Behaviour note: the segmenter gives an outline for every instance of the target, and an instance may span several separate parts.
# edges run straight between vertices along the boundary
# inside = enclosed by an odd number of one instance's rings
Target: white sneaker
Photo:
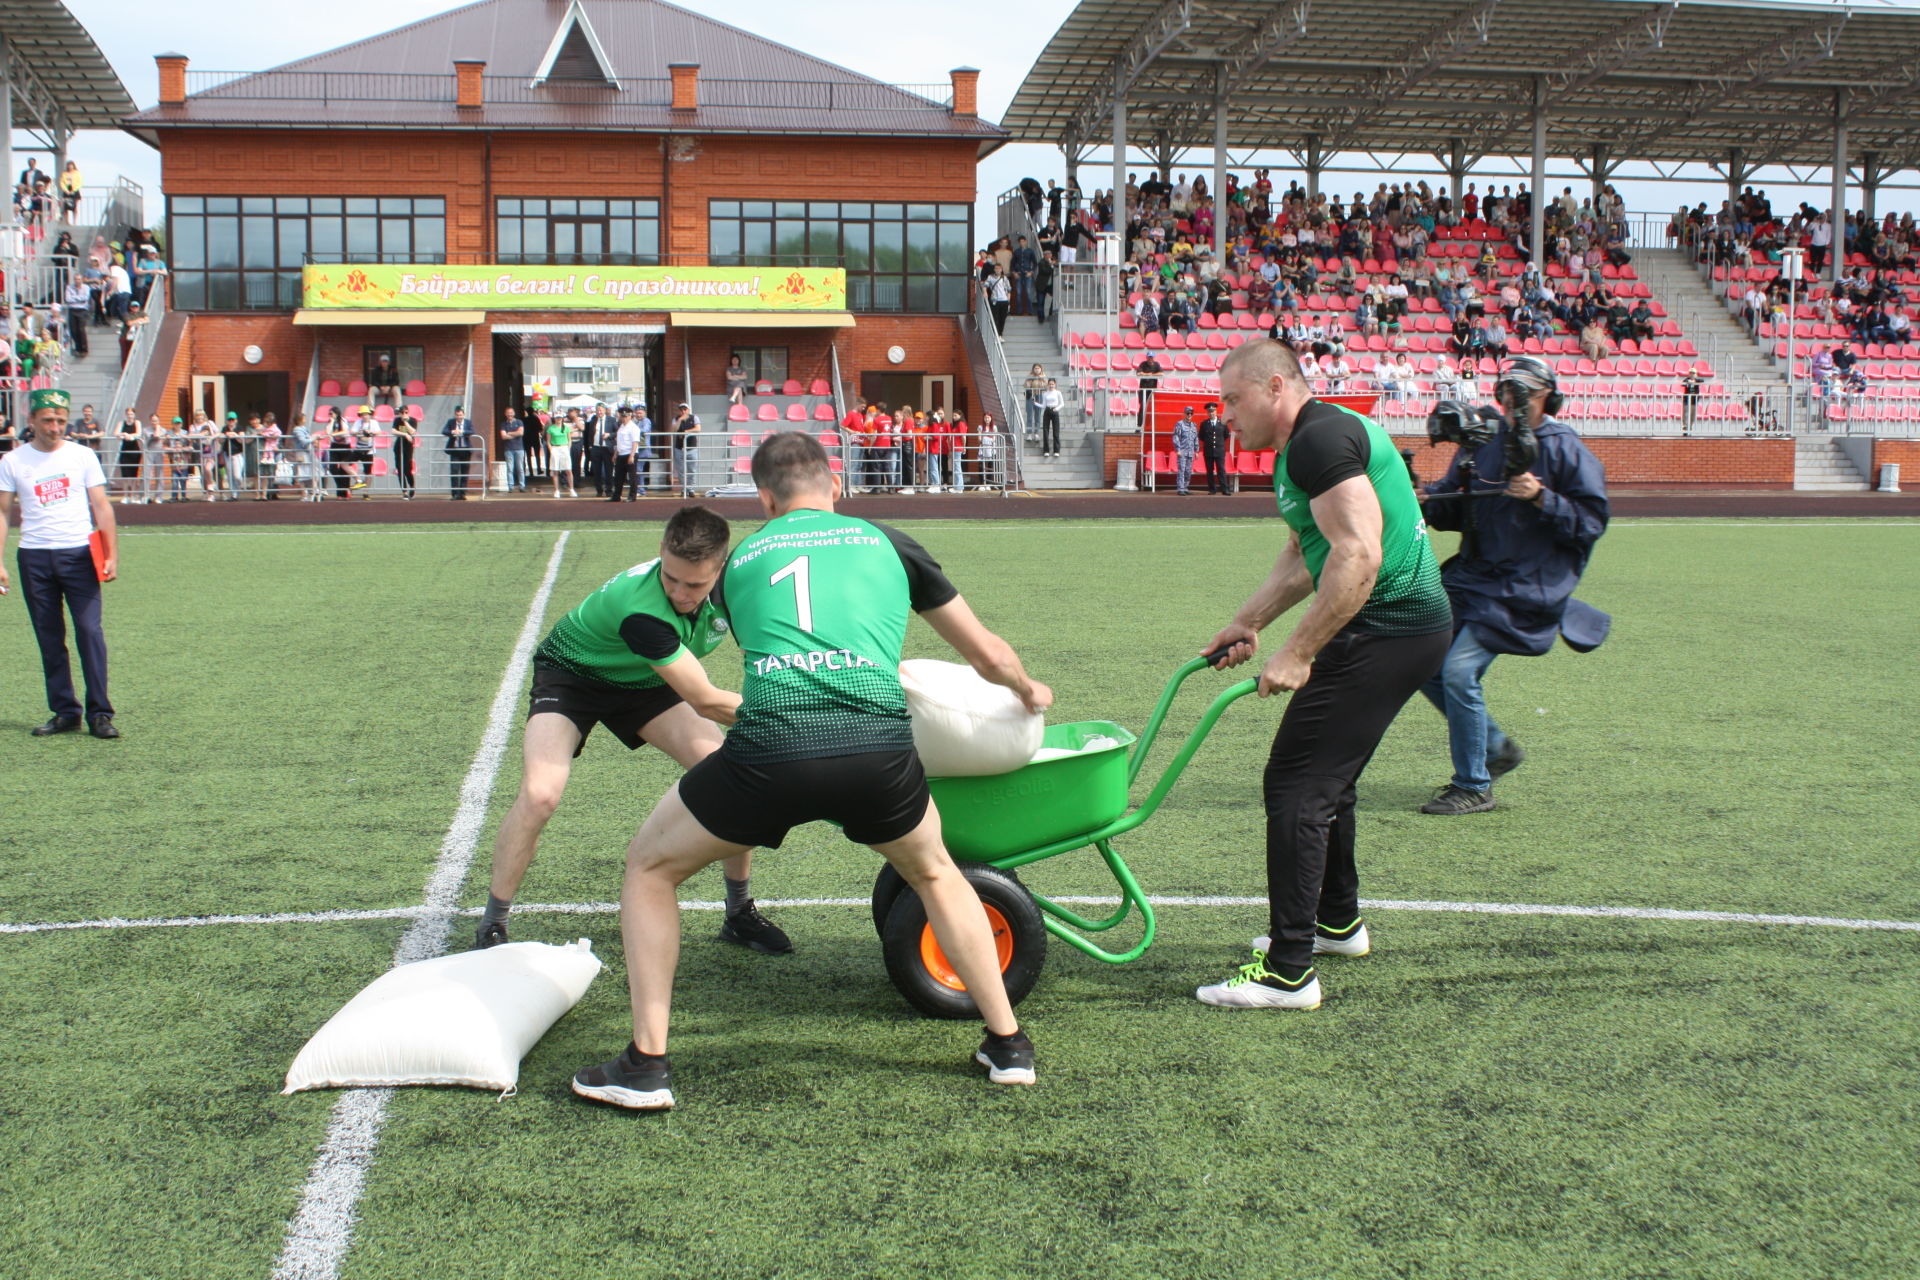
[[[1313,943],[1313,955],[1364,956],[1370,954],[1370,938],[1364,922],[1358,922],[1344,935],[1337,935],[1317,929]],[[1270,942],[1269,936],[1262,935],[1253,939],[1253,949],[1262,953],[1267,950]]]
[[[1269,984],[1283,981],[1265,968],[1265,951],[1256,949],[1255,960],[1243,966],[1231,977],[1220,983],[1196,988],[1195,995],[1200,1002],[1217,1007],[1240,1008],[1270,1008],[1304,1010],[1317,1009],[1321,1003],[1321,992],[1317,977],[1312,969],[1308,969],[1304,983],[1296,987]]]
[[[911,487],[903,487],[898,492],[903,495],[912,495],[916,491]]]

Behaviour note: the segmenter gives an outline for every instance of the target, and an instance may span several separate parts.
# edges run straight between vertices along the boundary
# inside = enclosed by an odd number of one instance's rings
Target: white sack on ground
[[[915,745],[927,774],[939,777],[979,776],[1010,772],[1027,764],[1042,744],[1044,715],[1029,712],[1013,692],[985,680],[968,666],[927,659],[914,659],[901,663],[900,676],[912,722]]]
[[[515,1087],[521,1060],[552,1024],[578,1002],[602,966],[585,939],[563,946],[532,942],[513,943],[402,965],[376,979],[330,1019],[299,1053],[286,1078],[284,1094],[318,1088],[414,1085],[462,1085],[504,1092]]]

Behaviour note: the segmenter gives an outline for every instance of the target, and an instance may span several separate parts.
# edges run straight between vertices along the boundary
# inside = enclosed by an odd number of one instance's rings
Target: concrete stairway
[[[1082,489],[1102,487],[1104,472],[1101,435],[1092,431],[1080,409],[1081,396],[1068,373],[1065,356],[1051,323],[1040,323],[1027,316],[1009,316],[1002,340],[1008,367],[1017,385],[1023,386],[1034,364],[1039,364],[1060,385],[1065,403],[1062,413],[1060,457],[1043,459],[1038,453],[1039,442],[1037,434],[1026,441],[1025,487],[1029,489]],[[1014,432],[1025,432],[1024,420],[1008,424]],[[1010,413],[1024,414],[1022,405],[1011,406]]]
[[[82,406],[92,403],[97,417],[112,431],[114,425],[105,421],[119,380],[120,372],[118,327],[110,325],[88,329],[90,348],[88,356],[68,355],[59,384],[72,395],[73,415],[77,416]],[[173,416],[169,408],[167,417]]]
[[[1635,249],[1632,265],[1685,334],[1705,351],[1710,341],[1718,344],[1714,366],[1715,379],[1733,386],[1784,385],[1784,377],[1714,290],[1715,282],[1701,277],[1686,255],[1677,249]]]
[[[1793,488],[1798,491],[1841,492],[1863,492],[1869,490],[1870,484],[1848,456],[1840,440],[1822,436],[1798,436],[1795,442],[1795,475]]]

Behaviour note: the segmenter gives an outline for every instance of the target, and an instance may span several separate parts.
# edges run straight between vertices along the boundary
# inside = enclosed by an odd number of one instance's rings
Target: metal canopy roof
[[[59,0],[0,0],[0,30],[8,49],[9,68],[15,101],[25,109],[25,117],[16,112],[15,123],[24,126],[35,120],[49,132],[57,129],[56,119],[63,118],[66,130],[113,129],[135,108],[130,95],[89,33]]]
[[[1875,153],[1880,170],[1920,166],[1920,10],[1700,0],[1082,0],[1042,52],[1002,121],[1015,141],[1049,143],[1072,151],[1110,146],[1115,85],[1126,85],[1128,145],[1164,149],[1212,146],[1216,76],[1228,94],[1226,138],[1229,148],[1346,151],[1448,154],[1457,143],[1469,158],[1529,151],[1534,94],[1544,96],[1548,155],[1585,156],[1605,144],[1609,160],[1724,161],[1739,147],[1743,164],[1832,162],[1836,90],[1844,91],[1849,155]]]

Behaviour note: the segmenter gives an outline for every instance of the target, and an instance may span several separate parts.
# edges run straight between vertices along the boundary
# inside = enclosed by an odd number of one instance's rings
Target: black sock
[[[750,877],[736,880],[723,874],[725,889],[725,912],[729,915],[734,914],[751,904]]]
[[[489,893],[486,907],[482,918],[484,922],[493,923],[502,923],[508,918],[512,904],[511,899],[503,900]]]
[[[665,1054],[655,1055],[646,1053],[640,1050],[636,1042],[630,1041],[624,1055],[629,1064],[635,1067],[641,1067],[664,1064],[667,1060]]]
[[[1031,1043],[1023,1029],[1017,1029],[1013,1032],[1005,1035],[993,1032],[990,1028],[985,1028],[986,1039],[994,1045],[1018,1048],[1031,1047]]]

